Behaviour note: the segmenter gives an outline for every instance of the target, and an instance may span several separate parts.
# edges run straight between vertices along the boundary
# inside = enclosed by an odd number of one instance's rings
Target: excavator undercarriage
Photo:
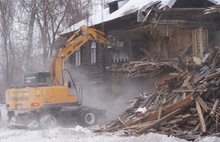
[[[76,108],[73,107],[63,108],[60,110],[43,110],[39,111],[15,112],[17,113],[16,115],[14,111],[9,111],[8,114],[8,128],[30,129],[50,128],[52,127],[59,126],[69,126],[80,125],[84,127],[89,127],[95,125],[100,118],[105,118],[105,110],[98,109],[96,108],[92,108],[84,106],[81,106]]]

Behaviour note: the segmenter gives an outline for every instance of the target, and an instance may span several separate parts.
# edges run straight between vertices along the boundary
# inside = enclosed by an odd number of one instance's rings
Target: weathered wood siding
[[[118,38],[119,36],[119,40],[124,42],[124,47],[129,57],[130,61],[135,60],[140,60],[144,58],[147,58],[147,56],[141,49],[141,48],[149,52],[151,56],[155,58],[160,57],[160,59],[166,59],[178,57],[183,50],[189,46],[192,41],[192,30],[194,29],[183,29],[173,28],[161,27],[153,29],[154,30],[145,29],[142,27],[137,28],[118,33],[117,36]],[[139,58],[135,58],[134,56],[134,52],[138,52]],[[140,42],[140,43],[136,45],[134,43],[136,42]]]
[[[88,42],[83,46],[81,48],[81,65],[77,66],[76,65],[76,54],[73,54],[70,60],[70,62],[73,66],[73,69],[79,74],[80,72],[80,76],[83,78],[87,78],[86,82],[88,83],[91,82],[103,82],[105,78],[105,69],[104,65],[105,61],[105,58],[103,58],[104,54],[104,46],[106,45],[97,44],[96,53],[96,63],[91,63],[91,51],[90,42]],[[76,79],[82,82],[83,81],[79,79],[81,78]]]
[[[149,50],[156,56],[158,56],[158,54],[161,54],[162,58],[166,58],[165,55],[166,53],[164,52],[167,52],[168,56],[167,58],[174,58],[179,56],[184,49],[188,47],[191,42],[192,44],[192,29],[187,29],[169,28],[170,29],[164,28],[158,28],[154,30],[153,30],[150,36],[151,36],[150,40],[148,40],[149,46]],[[165,46],[170,46],[168,47]],[[167,44],[169,45],[166,45]],[[159,52],[161,53],[158,53]]]

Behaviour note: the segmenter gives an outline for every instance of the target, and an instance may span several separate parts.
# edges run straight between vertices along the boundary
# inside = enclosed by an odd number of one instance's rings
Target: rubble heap
[[[199,69],[187,70],[174,74],[172,77],[163,81],[163,83],[157,85],[157,89],[152,92],[144,92],[140,94],[140,96],[136,97],[134,102],[119,116],[117,120],[113,121],[100,131],[106,131],[111,132],[113,131],[124,130],[125,134],[130,135],[140,135],[144,133],[150,132],[154,132],[169,135],[171,135],[188,140],[192,140],[196,139],[200,135],[211,135],[218,134],[220,127],[220,104],[219,106],[220,98],[220,67],[219,62],[220,57],[219,50],[212,53],[210,57],[206,61]]]
[[[178,67],[176,63],[172,61],[166,61],[168,62],[162,61],[158,62],[146,61],[132,61],[128,63],[124,63],[122,67],[113,67],[112,66],[111,71],[114,77],[134,78],[143,77],[152,77],[161,73],[168,72],[172,72],[176,71],[178,72],[182,72],[182,69],[179,67]]]

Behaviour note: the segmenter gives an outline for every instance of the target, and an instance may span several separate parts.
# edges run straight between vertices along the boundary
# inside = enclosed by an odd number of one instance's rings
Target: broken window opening
[[[141,40],[132,40],[132,60],[140,60],[144,58],[144,54],[141,50],[142,47],[143,49],[143,41]]]
[[[116,2],[109,3],[109,6],[110,14],[117,10],[118,10],[118,1],[114,1]]]

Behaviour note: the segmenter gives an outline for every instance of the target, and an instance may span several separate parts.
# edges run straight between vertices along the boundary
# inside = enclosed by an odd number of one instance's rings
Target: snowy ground
[[[0,121],[0,142],[16,142],[14,141],[23,142],[76,142],[188,142],[185,140],[173,137],[169,137],[165,135],[151,133],[147,134],[137,137],[127,137],[123,136],[123,132],[109,133],[97,133],[93,132],[91,128],[90,129],[81,127],[82,126],[75,126],[70,128],[66,128],[58,127],[49,129],[41,130],[26,130],[8,129],[6,126],[6,117],[5,108],[1,106],[2,117],[2,121]],[[204,137],[206,138],[201,138],[196,141],[198,142],[220,142],[220,138],[214,137]]]
[[[0,141],[3,142],[12,142],[16,141],[23,142],[73,142],[71,141],[78,142],[129,142],[155,142],[159,141],[168,142],[172,141],[173,142],[185,142],[185,140],[181,140],[173,137],[168,137],[164,135],[152,134],[145,135],[138,137],[122,137],[117,134],[113,134],[109,133],[101,134],[94,133],[88,129],[87,128],[83,128],[79,126],[74,127],[76,128],[57,128],[46,130],[31,131],[23,130],[11,130],[4,128],[0,129]]]
[[[16,142],[14,141],[23,142],[74,142],[126,142],[187,142],[186,140],[180,139],[173,137],[169,137],[165,135],[156,134],[152,133],[147,134],[137,137],[123,137],[120,132],[114,133],[103,133],[101,134],[92,132],[92,131],[86,128],[82,128],[81,126],[77,126],[74,128],[60,128],[62,127],[45,130],[37,130],[33,131],[27,130],[13,130],[5,128],[0,128],[0,141],[3,142]],[[214,137],[206,137],[204,138],[199,140],[199,142],[219,142],[220,138]]]

